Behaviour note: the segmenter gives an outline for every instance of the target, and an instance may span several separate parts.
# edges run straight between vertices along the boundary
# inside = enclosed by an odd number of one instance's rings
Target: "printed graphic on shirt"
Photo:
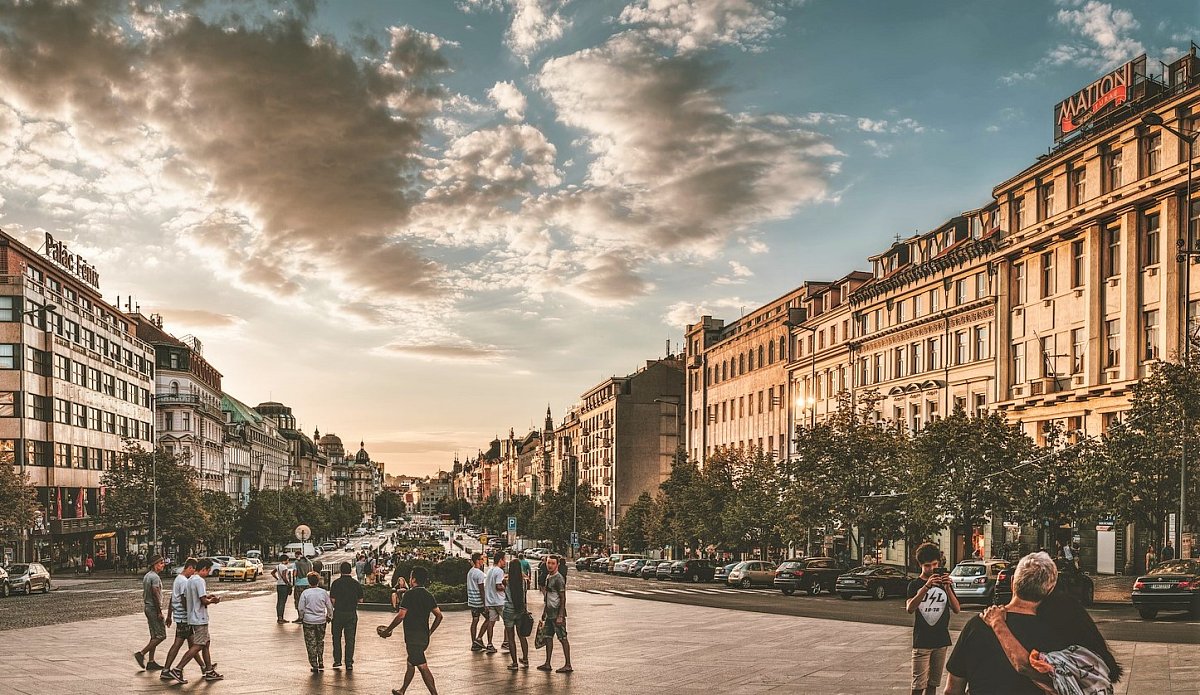
[[[932,587],[928,589],[926,594],[918,609],[919,613],[929,626],[936,626],[948,608],[948,600],[946,592],[941,587]]]

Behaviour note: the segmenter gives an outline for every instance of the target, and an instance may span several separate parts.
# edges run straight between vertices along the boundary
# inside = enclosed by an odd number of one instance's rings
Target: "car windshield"
[[[239,567],[244,567],[248,564],[242,560],[237,560],[239,561],[234,561],[228,564],[228,567],[234,568]]]
[[[1179,561],[1170,561],[1162,563],[1151,570],[1148,574],[1153,575],[1182,574],[1192,574],[1196,572],[1196,563],[1185,560]]]
[[[851,570],[846,574],[864,576],[873,574],[880,568],[873,566],[862,566]]]
[[[971,565],[960,564],[953,569],[951,573],[952,576],[973,577],[982,576],[986,574],[986,567],[982,565],[971,564]]]
[[[24,564],[16,564],[10,566],[7,571],[13,575],[20,575],[25,573],[28,569],[28,565]]]
[[[783,570],[790,570],[795,569],[802,568],[802,563],[798,562],[785,562],[780,565],[778,569]]]

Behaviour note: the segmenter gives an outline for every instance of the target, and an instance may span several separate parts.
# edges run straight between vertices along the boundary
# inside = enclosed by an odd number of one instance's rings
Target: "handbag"
[[[534,642],[535,649],[542,649],[545,645],[546,641],[544,633],[544,619],[540,619],[537,624],[536,634]]]
[[[529,637],[533,630],[534,625],[532,615],[527,611],[518,617],[517,622],[518,633],[522,637]]]

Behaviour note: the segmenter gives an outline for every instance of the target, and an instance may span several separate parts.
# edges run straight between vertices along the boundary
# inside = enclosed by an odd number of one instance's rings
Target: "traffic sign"
[[[578,549],[580,546],[578,533],[573,531],[570,536],[570,543],[573,548]]]
[[[295,528],[295,537],[300,541],[307,541],[311,536],[311,529],[306,525],[301,524]]]
[[[515,532],[517,529],[517,521],[516,517],[510,516],[507,520],[507,530],[510,532]]]

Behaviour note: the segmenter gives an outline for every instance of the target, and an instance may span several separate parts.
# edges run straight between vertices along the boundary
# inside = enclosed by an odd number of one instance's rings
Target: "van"
[[[297,551],[302,552],[304,556],[310,559],[314,558],[319,554],[315,546],[310,542],[294,542],[288,544],[284,547],[284,551],[289,557],[293,557]]]

